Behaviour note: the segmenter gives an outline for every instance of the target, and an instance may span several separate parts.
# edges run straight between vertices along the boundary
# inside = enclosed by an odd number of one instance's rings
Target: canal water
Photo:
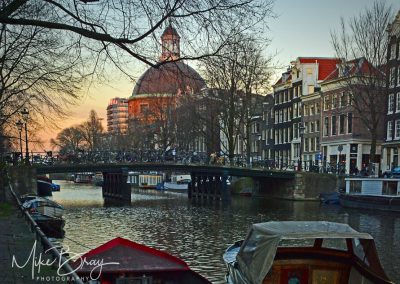
[[[83,253],[115,237],[119,236],[159,249],[164,250],[183,259],[193,269],[215,283],[224,283],[225,268],[222,258],[223,251],[236,240],[244,238],[250,225],[259,222],[283,220],[321,220],[347,223],[357,230],[369,233],[374,237],[380,258],[386,272],[395,283],[400,283],[400,218],[400,214],[379,211],[346,209],[335,205],[321,205],[317,202],[298,202],[242,197],[233,198],[230,205],[198,203],[192,203],[184,195],[156,193],[151,194],[133,193],[131,206],[119,207],[104,207],[100,187],[56,180],[61,186],[61,192],[54,192],[53,199],[63,205],[67,209],[64,215],[66,222],[65,228],[66,234],[63,245],[75,253]]]

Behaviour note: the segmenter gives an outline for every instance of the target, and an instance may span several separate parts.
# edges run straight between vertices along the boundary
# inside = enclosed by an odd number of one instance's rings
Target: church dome
[[[146,94],[177,94],[178,91],[185,92],[196,93],[206,86],[205,82],[201,76],[192,68],[186,64],[180,61],[175,62],[168,62],[157,68],[150,67],[139,79],[136,84],[132,94],[132,96]]]

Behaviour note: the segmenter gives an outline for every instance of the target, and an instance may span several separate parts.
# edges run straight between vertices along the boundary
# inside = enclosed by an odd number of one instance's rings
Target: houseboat
[[[75,172],[73,181],[76,183],[92,183],[92,178],[93,180],[94,173],[90,172],[83,172],[81,173],[76,173]]]
[[[394,283],[387,276],[380,263],[373,238],[369,234],[356,231],[346,224],[320,221],[287,221],[285,222],[270,222],[253,224],[246,238],[231,245],[224,254],[223,258],[228,270],[226,278],[228,284],[243,284],[252,283],[257,284],[302,283],[319,283],[340,284],[363,283],[380,283],[385,284]]]
[[[133,185],[131,186],[136,187],[144,189],[156,189],[157,185],[163,182],[163,175],[158,173],[147,173],[147,174],[136,172],[128,172],[127,183]]]
[[[382,178],[345,178],[346,187],[345,192],[341,192],[339,196],[340,204],[344,207],[368,209],[378,210],[395,211],[400,212],[400,179]]]
[[[105,284],[136,283],[147,284],[164,283],[187,284],[208,284],[212,283],[199,274],[190,269],[188,265],[182,260],[165,252],[154,249],[123,238],[118,237],[88,252],[75,261],[71,265],[82,279],[97,280],[93,283]],[[101,260],[102,265],[99,265],[99,260]]]

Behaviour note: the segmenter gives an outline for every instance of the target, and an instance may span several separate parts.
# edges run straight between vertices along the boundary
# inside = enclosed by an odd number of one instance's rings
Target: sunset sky
[[[340,17],[349,18],[359,13],[368,6],[372,5],[373,0],[338,0],[332,1],[310,0],[292,1],[276,0],[275,5],[275,12],[278,17],[270,21],[270,30],[272,41],[269,50],[265,51],[268,54],[278,53],[274,61],[281,66],[286,66],[297,57],[302,56],[313,56],[330,57],[335,55],[330,43],[330,32],[339,26]],[[106,108],[110,99],[116,97],[129,97],[134,87],[135,83],[122,75],[120,76],[116,75],[108,84],[97,85],[86,90],[83,97],[78,106],[72,109],[70,118],[60,124],[61,129],[67,127],[81,123],[88,118],[91,109],[96,110],[100,117],[104,119],[103,123],[106,127]],[[148,68],[139,62],[133,69],[137,73],[132,75],[137,78]],[[45,129],[43,139],[48,140],[55,137],[59,130],[55,130]],[[382,0],[392,5],[394,11],[400,10],[400,1],[396,0]],[[189,65],[195,66],[188,61]],[[182,50],[186,47],[180,46]]]

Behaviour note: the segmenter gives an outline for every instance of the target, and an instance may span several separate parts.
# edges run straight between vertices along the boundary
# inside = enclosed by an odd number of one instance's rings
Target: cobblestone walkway
[[[28,225],[15,206],[12,211],[8,216],[0,216],[0,283],[48,283],[67,283],[67,281],[58,276],[56,269],[48,265],[40,265],[40,272],[38,271],[39,267],[34,265],[34,258],[37,262],[41,256],[42,263],[52,260],[47,255],[42,253],[42,247],[39,241],[35,244],[34,234],[30,230]],[[20,268],[14,264],[13,268],[13,257]],[[35,259],[32,255],[36,247]]]

